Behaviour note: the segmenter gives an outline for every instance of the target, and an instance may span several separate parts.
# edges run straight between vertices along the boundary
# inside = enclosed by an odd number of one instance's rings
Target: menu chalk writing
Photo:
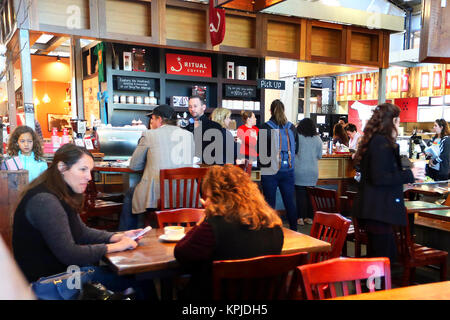
[[[115,89],[117,90],[132,91],[154,91],[155,89],[155,80],[153,79],[134,77],[120,76],[116,76],[115,79]]]
[[[251,86],[233,85],[225,85],[225,96],[228,97],[252,98],[256,98],[256,88]]]

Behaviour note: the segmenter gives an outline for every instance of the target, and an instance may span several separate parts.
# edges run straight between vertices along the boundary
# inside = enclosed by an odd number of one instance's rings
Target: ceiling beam
[[[59,47],[65,42],[67,41],[68,37],[59,37],[55,36],[45,45],[47,45],[45,49],[41,49],[36,52],[38,54],[47,54]]]

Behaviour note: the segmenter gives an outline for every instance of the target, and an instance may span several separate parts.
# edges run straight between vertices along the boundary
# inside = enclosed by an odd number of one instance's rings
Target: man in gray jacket
[[[120,223],[119,230],[129,230],[130,226],[138,227],[138,214],[146,212],[147,209],[153,209],[157,208],[157,203],[160,196],[160,186],[159,175],[160,169],[170,169],[184,167],[192,167],[195,147],[194,144],[193,134],[176,126],[175,113],[174,109],[167,105],[161,105],[152,110],[150,122],[150,130],[145,131],[140,139],[137,147],[133,154],[129,164],[130,169],[138,171],[143,170],[142,178],[135,188],[131,188],[126,196],[120,219]]]

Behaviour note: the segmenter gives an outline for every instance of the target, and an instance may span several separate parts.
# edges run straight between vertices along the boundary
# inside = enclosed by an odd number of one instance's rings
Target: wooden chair
[[[337,192],[334,190],[317,187],[307,187],[307,193],[310,199],[313,210],[314,213],[318,211],[333,213],[337,212],[341,212],[341,206],[339,197],[337,196]]]
[[[367,279],[368,288],[370,292],[374,292],[376,288],[381,289],[381,285],[376,278],[384,277],[383,288],[385,290],[391,289],[390,263],[388,258],[381,257],[379,258],[337,258],[318,263],[299,266],[296,270],[293,281],[293,287],[300,286],[305,298],[308,300],[324,299],[337,297],[340,290],[341,289],[344,296],[351,294],[349,286],[349,282],[353,283],[356,290],[356,294],[362,293],[361,280]]]
[[[301,252],[284,255],[271,255],[239,260],[225,260],[213,262],[213,296],[214,300],[274,300],[289,299],[288,294],[291,289],[291,285],[288,274],[298,266],[306,263],[307,258],[307,253]]]
[[[169,225],[182,225],[189,226],[194,225],[200,221],[204,216],[204,209],[190,208],[183,208],[179,209],[167,210],[160,211],[156,211],[156,214],[158,222],[159,228],[163,228]]]
[[[252,163],[248,160],[250,159],[245,159],[244,163],[239,165],[238,166],[244,170],[249,176],[251,176],[252,170]]]
[[[160,210],[180,208],[199,208],[202,206],[199,200],[200,198],[200,189],[202,180],[209,168],[202,168],[182,167],[184,168],[168,169],[160,169],[160,198],[158,201],[158,209]],[[168,186],[169,203],[166,206],[166,186]],[[176,192],[174,198],[174,184],[176,184]],[[181,191],[181,184],[183,184],[183,188]]]
[[[434,249],[414,243],[410,232],[409,221],[405,227],[394,226],[394,230],[397,247],[397,252],[400,263],[403,265],[402,286],[410,285],[414,281],[415,271],[415,267],[434,265],[440,265],[440,281],[445,281],[447,274],[447,262],[448,252],[436,249]]]
[[[350,220],[345,218],[339,214],[335,213],[328,213],[317,211],[314,216],[313,225],[309,236],[331,243],[331,252],[312,252],[310,258],[309,263],[315,263],[329,259],[339,257],[346,240],[347,232],[350,225]]]
[[[366,230],[363,228],[356,217],[352,217],[353,225],[354,236],[355,248],[355,257],[361,257],[361,245],[363,244],[367,246],[368,241],[367,234]],[[349,210],[353,207],[353,203],[357,193],[352,191],[346,191],[347,203]]]
[[[85,199],[80,217],[88,226],[100,229],[112,230],[113,231],[118,229],[120,213],[121,213],[123,204],[122,202],[110,201],[97,198],[98,194],[94,180],[89,181],[89,182],[85,192]]]

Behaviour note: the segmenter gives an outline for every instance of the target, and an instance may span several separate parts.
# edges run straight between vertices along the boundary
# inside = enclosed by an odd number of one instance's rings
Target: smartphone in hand
[[[145,228],[137,234],[135,236],[131,237],[132,240],[136,240],[138,238],[142,236],[152,229],[152,227],[150,226],[148,226]]]

